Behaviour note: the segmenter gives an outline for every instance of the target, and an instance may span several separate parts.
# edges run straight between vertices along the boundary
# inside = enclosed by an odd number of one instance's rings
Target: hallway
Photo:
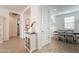
[[[0,43],[0,53],[24,53],[25,51],[24,45],[24,41],[22,40],[18,37],[13,37],[15,38],[11,38],[10,40],[3,42],[5,43]]]
[[[54,39],[53,38],[52,42],[41,49],[35,52],[38,53],[79,53],[79,44],[76,44],[68,43]]]

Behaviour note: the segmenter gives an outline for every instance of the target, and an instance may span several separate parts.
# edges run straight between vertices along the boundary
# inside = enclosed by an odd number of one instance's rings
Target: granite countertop
[[[32,34],[36,34],[38,33],[32,32],[33,33],[25,32],[26,33],[31,35]]]

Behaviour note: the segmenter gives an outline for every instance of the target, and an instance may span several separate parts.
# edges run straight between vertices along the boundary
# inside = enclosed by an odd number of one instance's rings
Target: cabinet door
[[[37,43],[36,34],[32,34],[30,37],[30,46],[31,52],[37,49]]]
[[[4,32],[4,28],[3,30],[4,26],[4,18],[2,17],[0,17],[0,41],[3,41]]]

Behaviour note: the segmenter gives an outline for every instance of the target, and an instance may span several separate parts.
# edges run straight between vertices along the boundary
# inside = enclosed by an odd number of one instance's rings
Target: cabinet
[[[35,33],[31,34],[29,34],[29,36],[25,38],[25,47],[28,52],[32,52],[36,50],[37,48],[37,34]]]

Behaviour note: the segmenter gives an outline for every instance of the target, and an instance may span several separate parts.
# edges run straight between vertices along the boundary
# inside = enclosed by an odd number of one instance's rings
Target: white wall
[[[4,16],[5,18],[5,26],[4,24],[5,28],[4,33],[5,31],[4,36],[4,40],[9,40],[9,10],[2,8],[0,8],[0,16]]]
[[[55,23],[56,23],[55,17],[51,7],[49,9],[49,16],[48,14],[49,18],[49,24],[50,36],[49,34],[50,38],[53,37],[53,33],[56,29]]]
[[[56,29],[56,30],[60,30],[64,29],[64,17],[62,16],[55,16],[56,24],[55,23]]]
[[[41,14],[40,7],[41,6],[36,6],[38,5],[34,6],[31,6],[31,23],[35,21],[36,23],[36,33],[40,33],[40,26],[41,16],[40,12]]]
[[[25,11],[22,11],[21,15],[20,13],[20,36],[22,39],[25,38],[25,22],[26,18],[30,18],[31,20],[31,16],[29,12],[31,12],[32,11],[28,8],[32,8],[30,6],[26,6],[28,7],[23,10]],[[29,11],[29,10],[30,10],[31,11]]]
[[[35,27],[36,25],[35,30],[37,34],[37,45],[39,49],[41,46],[41,15],[40,6],[36,6],[38,5],[34,6],[31,6],[31,23],[34,21],[36,21],[36,23]]]
[[[20,25],[20,38],[22,38],[23,40],[24,36],[24,25],[25,27],[24,22],[23,15],[21,13],[20,18],[20,23],[19,21]]]
[[[64,17],[76,16],[75,17],[75,27],[74,31],[77,32],[79,32],[79,11],[75,11],[75,12],[64,14],[56,16],[55,15],[56,23],[56,28],[59,29],[64,29]]]

